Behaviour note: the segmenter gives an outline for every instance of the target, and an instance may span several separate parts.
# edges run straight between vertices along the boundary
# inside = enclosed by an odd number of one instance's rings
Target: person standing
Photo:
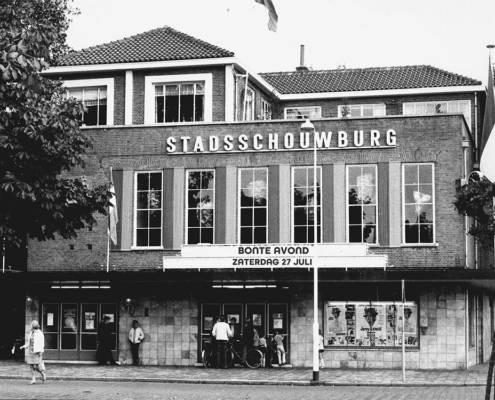
[[[39,324],[35,319],[31,323],[31,331],[27,343],[20,348],[23,349],[28,348],[28,352],[26,354],[26,363],[30,365],[31,369],[32,377],[30,384],[36,384],[36,370],[40,373],[44,382],[46,381],[46,377],[44,371],[45,370],[44,363],[42,359],[42,355],[44,351],[44,334],[40,329]]]
[[[324,368],[324,361],[323,357],[324,353],[324,337],[323,339],[321,328],[319,331],[319,366],[320,368]]]
[[[212,331],[212,335],[215,339],[217,347],[217,368],[224,367],[222,368],[227,368],[227,346],[229,338],[232,337],[232,332],[229,326],[225,321],[225,316],[219,316],[217,322],[214,326]],[[219,363],[222,359],[223,364]]]
[[[260,334],[262,335],[259,338],[259,349],[262,354],[261,365],[261,367],[265,368],[265,360],[267,352],[267,342],[264,334]]]
[[[249,349],[253,348],[254,336],[254,327],[250,319],[248,317],[245,321],[245,324],[243,329],[242,342],[243,345],[242,364],[245,368],[246,367],[246,363],[247,353],[248,349]]]
[[[286,364],[286,355],[283,343],[283,336],[278,333],[278,331],[275,331],[275,335],[273,339],[276,344],[277,353],[279,364],[279,366]]]
[[[139,347],[145,336],[143,330],[139,326],[138,320],[133,320],[132,327],[129,332],[129,340],[131,343],[131,348],[133,361],[133,365],[139,365]]]
[[[117,365],[113,357],[111,349],[112,337],[110,322],[110,317],[107,315],[105,315],[102,322],[98,325],[98,341],[99,365],[106,365],[108,360],[111,365]]]

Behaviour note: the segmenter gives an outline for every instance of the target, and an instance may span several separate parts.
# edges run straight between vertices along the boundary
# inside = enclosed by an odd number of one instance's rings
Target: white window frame
[[[130,249],[149,250],[163,249],[163,243],[164,227],[163,223],[164,217],[164,205],[163,207],[164,199],[163,170],[145,170],[141,171],[134,171],[134,181],[133,186],[134,190],[133,221],[133,245]],[[160,246],[138,246],[137,243],[137,196],[138,192],[137,188],[138,174],[145,174],[152,174],[157,173],[161,175],[161,180],[162,184],[161,189],[161,225],[160,232],[161,230]]]
[[[86,126],[89,128],[93,128],[96,126],[109,126],[114,125],[114,97],[115,89],[114,78],[99,78],[95,79],[68,80],[63,81],[63,86],[67,89],[85,88],[106,86],[107,94],[107,125],[96,125]]]
[[[402,166],[401,202],[401,212],[402,210],[401,225],[402,232],[401,245],[404,247],[413,247],[417,246],[421,247],[430,246],[436,246],[436,211],[435,213],[436,205],[435,180],[435,166],[433,162],[419,163],[412,162],[410,163],[403,163]],[[405,217],[405,167],[413,165],[415,166],[426,165],[430,165],[432,168],[432,194],[433,200],[432,204],[433,232],[433,240],[431,243],[427,242],[423,243],[420,242],[416,243],[407,243],[406,240]]]
[[[366,118],[371,117],[380,117],[386,115],[386,105],[383,103],[378,103],[374,104],[356,104],[338,105],[338,118],[351,118],[351,113],[350,108],[356,109],[359,108],[360,110],[360,115],[355,118],[362,117]],[[363,116],[363,111],[364,107],[373,107],[373,116]],[[349,108],[349,114],[345,116],[342,115],[342,112],[345,107]]]
[[[296,243],[295,240],[294,228],[295,216],[294,191],[294,175],[296,169],[305,169],[309,170],[314,168],[314,166],[293,166],[291,169],[291,187],[290,196],[291,212],[290,216],[291,222],[291,229],[290,233],[291,237],[291,243]],[[316,206],[318,210],[319,207],[320,215],[320,223],[317,227],[320,238],[320,244],[323,239],[323,203],[322,178],[323,180],[322,171],[322,167],[318,165],[316,166],[317,172],[317,178],[319,173],[320,195],[320,204]],[[311,225],[307,224],[308,229],[314,229],[314,225],[312,223]],[[312,244],[314,242],[305,242],[308,244]],[[311,172],[311,178],[313,178],[313,172]],[[314,206],[309,206],[312,208]]]
[[[379,232],[378,213],[379,198],[378,193],[378,166],[375,164],[354,164],[346,166],[346,201],[345,205],[346,209],[346,243],[366,243],[370,246],[375,246],[379,245],[378,236]],[[364,241],[362,242],[350,242],[350,238],[349,229],[350,225],[349,210],[349,173],[349,169],[354,167],[373,167],[375,171],[375,196],[376,200],[375,205],[375,235],[375,241],[369,243]]]
[[[304,107],[288,107],[284,108],[284,119],[297,119],[295,120],[302,119],[318,119],[322,118],[321,115],[321,106],[306,106]],[[288,118],[288,114],[287,116],[289,110],[297,110],[302,114],[303,114],[302,118]]]
[[[238,243],[241,244],[241,209],[249,207],[242,207],[241,202],[241,185],[242,179],[241,179],[243,171],[254,171],[258,170],[266,172],[266,199],[267,203],[265,207],[266,211],[266,226],[265,224],[266,232],[265,242],[257,242],[251,244],[264,244],[268,243],[268,223],[269,219],[268,210],[268,201],[269,189],[268,185],[269,183],[268,168],[264,167],[255,167],[253,168],[240,168],[238,171],[238,221],[237,225],[238,229]],[[252,225],[250,226],[252,229],[256,226]],[[252,211],[256,207],[251,207]]]
[[[217,191],[216,170],[213,168],[207,168],[203,169],[187,169],[185,177],[185,225],[185,244],[189,244],[189,210],[190,210],[188,202],[189,180],[189,173],[194,172],[213,172],[214,185],[213,194],[213,199],[212,203],[213,207],[213,224],[212,243],[209,244],[215,244],[216,228],[216,199]],[[196,245],[204,245],[207,243],[199,243]]]
[[[207,122],[212,122],[212,105],[213,89],[212,82],[213,80],[211,72],[204,74],[193,74],[171,75],[167,75],[145,76],[145,87],[144,124],[155,125],[172,124],[170,123],[155,123],[155,85],[175,83],[203,83],[205,92],[204,97],[204,120],[200,122],[186,122],[190,124],[197,124]],[[176,122],[175,124],[185,124],[182,122]]]
[[[261,98],[261,120],[271,120],[272,118],[272,108],[271,103],[263,98]]]
[[[246,91],[246,97],[250,96],[250,101],[246,100],[243,104],[243,110],[244,116],[243,121],[253,121],[255,113],[254,114],[255,108],[255,91],[252,89],[248,87]],[[251,110],[249,113],[249,108],[248,104],[252,105],[251,106]]]
[[[429,106],[435,107],[437,104],[446,103],[448,109],[446,113],[462,113],[470,130],[471,130],[471,100],[448,100],[450,101],[442,100],[435,101],[415,102],[403,102],[403,115],[434,115],[438,113],[417,112],[418,107],[421,107],[425,109]],[[462,102],[467,104],[468,111],[467,115],[460,111],[449,111],[451,105],[457,104],[459,109]],[[414,107],[414,112],[409,111],[408,107]]]

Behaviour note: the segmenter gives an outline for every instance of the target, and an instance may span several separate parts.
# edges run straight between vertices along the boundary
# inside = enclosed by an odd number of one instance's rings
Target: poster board
[[[398,302],[333,302],[327,301],[324,308],[325,319],[324,324],[324,340],[325,346],[336,347],[340,346],[363,347],[400,347],[402,343],[402,303]],[[405,302],[405,341],[406,347],[418,347],[418,305],[413,302]]]

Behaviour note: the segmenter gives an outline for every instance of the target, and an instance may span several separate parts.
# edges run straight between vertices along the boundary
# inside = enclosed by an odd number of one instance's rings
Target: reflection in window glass
[[[292,202],[293,240],[294,243],[314,243],[314,197],[314,168],[310,167],[295,167],[293,170],[292,188],[293,196]],[[317,242],[321,242],[321,168],[317,166],[317,180],[316,184],[317,196]]]
[[[404,226],[404,243],[434,243],[434,199],[433,176],[433,164],[403,164],[403,175],[404,179],[403,186],[403,204]]]
[[[161,246],[162,242],[162,173],[160,172],[138,172],[136,175],[136,193],[135,236],[135,245],[138,247],[156,247]]]
[[[363,166],[349,166],[347,170],[347,183],[348,197],[347,201],[348,215],[348,241],[352,243],[376,243],[377,215],[377,177],[376,166],[373,165],[369,166],[365,165]]]
[[[197,171],[188,171],[187,180],[187,191],[186,196],[187,200],[187,244],[198,244],[200,243],[209,244],[214,244],[214,213],[215,203],[214,170],[199,170]]]
[[[240,192],[239,196],[240,200],[239,206],[240,244],[267,243],[267,203],[268,181],[268,172],[266,168],[260,168],[258,169],[244,169],[240,170]]]
[[[420,102],[411,102],[403,104],[403,111],[404,115],[417,115],[432,114],[455,113],[462,113],[464,116],[469,127],[471,127],[471,109],[469,100],[461,100],[457,101],[452,101]]]
[[[317,106],[318,107],[291,107],[285,108],[285,119],[317,119],[321,118],[321,107]]]
[[[107,125],[107,93],[106,86],[101,87],[67,89],[67,98],[74,98],[85,106],[85,110],[82,115],[82,124],[88,126]]]
[[[155,122],[159,123],[168,122],[196,122],[204,120],[204,83],[176,83],[178,84],[155,85]]]

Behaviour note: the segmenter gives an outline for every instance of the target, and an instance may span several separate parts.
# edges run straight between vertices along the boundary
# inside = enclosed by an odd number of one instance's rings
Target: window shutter
[[[163,214],[162,216],[163,220],[162,235],[163,245],[164,249],[169,250],[173,249],[174,225],[174,194],[174,169],[163,169],[163,195],[162,206]]]
[[[116,199],[117,213],[118,217],[117,228],[117,242],[116,246],[111,240],[110,245],[111,250],[122,250],[122,230],[123,192],[123,170],[112,170],[112,180],[114,187]],[[109,221],[109,216],[106,217],[108,227]]]
[[[389,222],[390,224],[389,215],[389,166],[388,162],[380,162],[378,165],[378,218],[377,222],[378,228],[378,244],[381,246],[389,246]]]
[[[280,243],[280,221],[279,217],[280,209],[280,169],[278,165],[268,166],[268,211],[267,209],[268,217],[268,243]]]
[[[322,200],[322,242],[327,243],[331,243],[335,241],[334,230],[334,176],[333,165],[327,164],[322,166],[322,192],[321,196]]]

